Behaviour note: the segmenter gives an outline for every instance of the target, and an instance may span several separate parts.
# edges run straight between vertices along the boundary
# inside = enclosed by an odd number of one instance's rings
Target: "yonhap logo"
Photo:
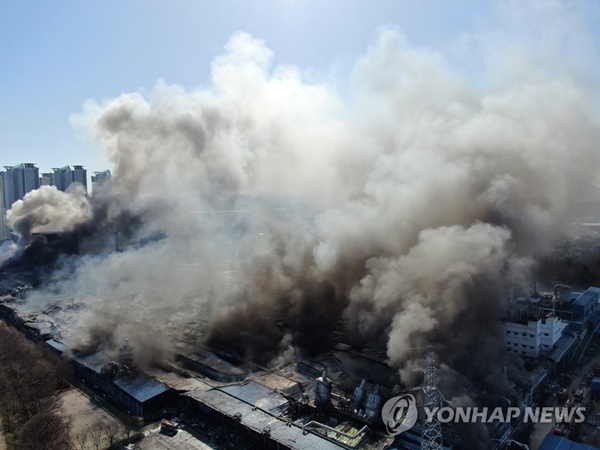
[[[404,395],[390,398],[384,405],[381,412],[382,420],[386,427],[387,431],[390,435],[397,435],[412,428],[417,421],[418,415],[418,411],[416,405],[416,401],[414,396],[410,394],[406,394]]]

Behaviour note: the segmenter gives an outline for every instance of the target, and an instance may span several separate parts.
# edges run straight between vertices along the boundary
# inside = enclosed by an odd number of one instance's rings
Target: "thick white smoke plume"
[[[545,57],[524,61],[525,47],[519,50],[515,65],[494,64],[493,55],[486,55],[491,81],[477,84],[453,71],[441,54],[412,48],[397,31],[382,30],[376,43],[356,62],[347,96],[340,96],[332,83],[308,83],[299,68],[271,66],[273,55],[264,42],[237,32],[212,64],[212,86],[192,91],[160,81],[151,95],[125,94],[103,105],[89,103],[75,121],[90,129],[114,165],[113,193],[103,199],[103,215],[88,227],[113,225],[123,230],[123,253],[83,257],[71,277],[52,283],[51,292],[29,297],[33,301],[86,303],[87,320],[72,320],[63,337],[74,346],[89,336],[91,326],[114,344],[141,329],[210,344],[263,363],[325,350],[331,332],[342,329],[354,344],[386,349],[391,366],[412,368],[419,353],[414,348],[432,344],[439,348],[447,380],[510,389],[502,371],[479,373],[477,367],[489,367],[510,359],[499,342],[499,311],[508,289],[529,282],[527,272],[566,227],[571,183],[596,177],[600,131],[594,100],[597,93],[565,69],[553,73],[551,65],[534,65]],[[39,225],[48,219],[23,214],[35,210],[34,200],[48,189],[15,206],[10,220],[26,217]],[[161,233],[166,237],[151,245],[138,245],[140,239]],[[511,44],[496,50],[504,63],[511,53]],[[467,389],[454,386],[451,395],[464,396]],[[482,40],[487,44],[503,41],[494,34]],[[89,213],[76,211],[75,223]]]
[[[32,231],[43,232],[72,231],[76,226],[89,221],[92,217],[92,208],[86,196],[85,188],[80,183],[72,183],[66,192],[59,191],[55,186],[44,186],[25,195],[24,199],[16,201],[7,213],[7,221],[10,227],[23,236],[28,238]]]

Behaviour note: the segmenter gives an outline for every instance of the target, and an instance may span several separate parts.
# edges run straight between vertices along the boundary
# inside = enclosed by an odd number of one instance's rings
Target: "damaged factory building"
[[[148,362],[141,355],[153,350],[152,343],[132,345],[129,340],[100,342],[75,348],[65,345],[61,336],[69,338],[68,325],[72,323],[72,313],[80,308],[77,303],[68,302],[39,310],[35,304],[26,300],[32,289],[27,287],[0,298],[0,314],[7,323],[22,331],[32,340],[45,342],[51,349],[71,361],[77,385],[99,404],[115,408],[138,424],[167,419],[191,426],[202,426],[223,434],[222,439],[233,438],[255,443],[258,447],[278,449],[415,449],[421,447],[425,425],[423,413],[412,428],[397,435],[389,434],[382,420],[382,407],[390,398],[407,393],[407,380],[401,379],[401,373],[389,365],[384,353],[366,348],[355,348],[341,339],[328,351],[312,358],[302,358],[267,368],[243,361],[226,352],[180,339],[166,352]],[[591,288],[584,293],[570,293],[573,315],[560,303],[561,291],[556,292],[557,301],[551,294],[520,298],[510,305],[511,316],[505,319],[507,346],[511,354],[515,339],[526,340],[521,328],[539,328],[539,351],[547,356],[547,364],[531,373],[530,379],[515,386],[520,394],[516,400],[521,407],[531,406],[537,399],[541,385],[561,361],[553,362],[564,340],[577,335],[577,342],[588,342],[596,330],[598,311],[598,289]],[[498,449],[511,438],[520,423],[490,423],[486,429]],[[443,424],[443,448],[466,449],[470,447],[460,432],[451,424]],[[484,394],[492,404],[505,397],[489,392]],[[423,403],[422,391],[413,388],[410,392],[416,397],[420,408]],[[589,298],[589,306],[580,317],[577,309]],[[546,344],[544,332],[551,333]]]
[[[127,342],[120,350],[119,361],[111,361],[106,353],[100,352],[89,355],[77,357],[73,360],[76,374],[95,392],[107,397],[130,414],[140,417],[156,417],[159,411],[173,401],[174,393],[167,385],[141,372],[134,369],[132,350]]]
[[[286,449],[387,449],[395,439],[384,432],[380,417],[383,398],[393,394],[384,386],[398,382],[397,375],[382,362],[343,345],[328,354],[310,361],[298,362],[273,371],[258,371],[249,375],[208,350],[201,350],[192,355],[176,355],[177,364],[166,363],[142,371],[135,369],[133,348],[127,342],[119,350],[119,361],[113,361],[104,351],[71,357],[76,375],[87,389],[94,393],[97,400],[109,403],[139,420],[143,419],[147,422],[160,419],[166,409],[176,410],[178,418],[185,417],[193,421],[219,422],[226,425],[228,429],[267,448]],[[64,345],[50,338],[46,343],[59,354],[65,351]]]

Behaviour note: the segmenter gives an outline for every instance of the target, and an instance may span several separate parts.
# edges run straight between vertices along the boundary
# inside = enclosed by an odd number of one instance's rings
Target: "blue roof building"
[[[587,444],[579,443],[570,440],[564,437],[549,434],[544,440],[538,450],[600,450],[596,447]]]
[[[170,399],[173,392],[169,386],[141,372],[126,370],[117,370],[118,364],[113,362],[104,352],[101,352],[74,359],[75,372],[97,392],[104,394],[108,398],[134,415],[144,417],[149,415],[163,407],[166,401]]]
[[[600,296],[600,288],[591,287],[582,294],[578,296],[572,304],[573,319],[577,321],[587,321],[593,312],[597,310]]]

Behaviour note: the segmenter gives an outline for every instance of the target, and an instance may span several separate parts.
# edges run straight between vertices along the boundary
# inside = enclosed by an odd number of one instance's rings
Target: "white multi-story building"
[[[522,356],[536,358],[541,355],[551,351],[555,343],[559,340],[568,324],[564,322],[559,318],[554,316],[539,318],[530,316],[519,321],[504,321],[504,327],[505,343],[508,351],[518,354]]]

